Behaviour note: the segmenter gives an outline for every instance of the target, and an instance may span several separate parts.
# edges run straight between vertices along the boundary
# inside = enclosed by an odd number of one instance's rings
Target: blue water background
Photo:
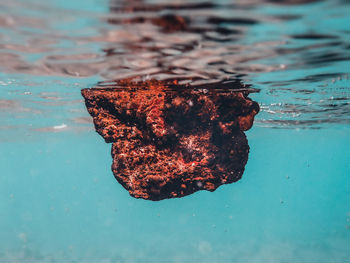
[[[26,41],[27,35],[17,29],[2,27],[2,54],[15,54],[35,67],[28,71],[10,67],[10,61],[3,61],[0,88],[1,107],[0,118],[0,262],[242,262],[246,263],[275,262],[350,262],[350,179],[349,72],[350,64],[348,59],[333,60],[329,63],[305,65],[303,58],[329,51],[329,46],[316,48],[310,51],[266,57],[248,63],[254,69],[264,67],[263,72],[252,70],[243,80],[262,92],[250,95],[263,108],[252,129],[246,133],[251,150],[243,179],[234,184],[222,186],[213,193],[202,191],[183,198],[154,202],[134,199],[116,182],[111,171],[110,144],[106,144],[94,130],[80,95],[81,88],[90,87],[103,78],[100,71],[87,70],[75,76],[57,71],[40,71],[40,58],[54,54],[92,53],[101,56],[91,58],[94,62],[102,58],[101,42],[84,42],[78,47],[74,38],[97,35],[95,25],[108,10],[106,1],[50,1],[44,4],[39,1],[28,1],[31,8],[22,8],[27,2],[21,0],[5,5],[5,13],[21,17],[45,18],[58,35],[66,37],[52,44],[51,50],[35,52],[17,50],[11,46]],[[246,44],[264,43],[268,40],[289,48],[313,45],[315,40],[304,40],[300,42],[280,43],[285,36],[314,30],[320,33],[339,35],[346,45],[349,35],[348,3],[334,5],[331,0],[307,5],[282,7],[273,5],[262,6],[258,12],[267,16],[274,13],[299,14],[306,17],[295,22],[258,24],[248,30],[242,42]],[[62,23],[57,17],[50,20],[42,8],[36,8],[36,4],[48,7],[57,15],[65,18]],[[329,77],[308,81],[307,77],[322,74],[334,74]],[[253,51],[269,52],[271,45],[263,46]],[[339,53],[345,57],[349,56],[349,50],[339,48]],[[290,102],[294,107],[282,107]],[[35,27],[25,31],[35,32]],[[315,92],[305,94],[305,89]],[[296,105],[292,104],[299,100],[303,101]]]

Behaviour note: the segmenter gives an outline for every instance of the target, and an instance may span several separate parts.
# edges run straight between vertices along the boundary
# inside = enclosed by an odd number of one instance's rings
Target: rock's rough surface
[[[214,191],[219,185],[235,182],[241,178],[248,158],[249,146],[243,131],[250,129],[253,123],[254,117],[259,111],[259,105],[248,98],[247,93],[240,91],[223,91],[218,89],[184,88],[173,83],[170,85],[156,81],[138,82],[120,81],[116,87],[83,89],[82,92],[88,111],[93,118],[96,130],[107,142],[112,142],[112,153],[113,161],[112,170],[117,180],[133,197],[154,200],[158,200],[188,195],[200,190]]]

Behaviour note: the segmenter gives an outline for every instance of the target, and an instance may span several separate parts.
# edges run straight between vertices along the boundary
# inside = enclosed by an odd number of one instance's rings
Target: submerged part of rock
[[[241,178],[248,158],[249,148],[244,131],[251,128],[255,116],[259,110],[258,104],[247,97],[249,92],[237,84],[231,89],[222,89],[219,84],[215,87],[192,87],[156,81],[135,82],[127,81],[118,81],[113,87],[99,87],[81,90],[88,111],[93,118],[96,130],[107,142],[112,142],[112,153],[113,161],[112,170],[116,179],[133,197],[154,200],[186,196],[200,190],[213,191],[223,184],[235,182]]]

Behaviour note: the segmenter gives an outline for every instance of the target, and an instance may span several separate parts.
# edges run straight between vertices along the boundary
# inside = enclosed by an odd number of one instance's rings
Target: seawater
[[[217,1],[213,2],[187,1],[170,2],[158,1],[15,1],[0,2],[0,110],[0,262],[289,262],[348,262],[350,257],[350,143],[349,32],[348,1],[286,1],[277,3],[273,1]],[[110,147],[95,131],[80,94],[82,88],[91,87],[100,81],[111,81],[127,77],[166,79],[178,79],[196,84],[235,79],[261,91],[249,96],[260,104],[261,110],[252,129],[247,132],[250,149],[249,159],[242,179],[236,183],[222,186],[213,193],[201,191],[187,197],[156,202],[134,199],[115,180],[111,171]],[[155,24],[151,20],[168,15],[183,17],[187,27],[171,32]]]

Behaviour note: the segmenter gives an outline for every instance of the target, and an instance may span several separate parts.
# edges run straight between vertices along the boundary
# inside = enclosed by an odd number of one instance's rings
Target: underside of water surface
[[[0,262],[237,262],[241,263],[348,262],[350,257],[350,36],[349,0],[289,0],[283,1],[261,0],[237,1],[93,0],[80,1],[4,0],[0,6]],[[130,97],[129,101],[112,94],[95,96],[87,102],[83,90],[114,90]],[[159,83],[155,100],[143,91],[148,83]],[[154,175],[165,178],[165,169],[170,179],[156,181]],[[126,89],[120,83],[134,83]],[[162,200],[157,202],[135,198]],[[136,130],[139,137],[131,136]]]

